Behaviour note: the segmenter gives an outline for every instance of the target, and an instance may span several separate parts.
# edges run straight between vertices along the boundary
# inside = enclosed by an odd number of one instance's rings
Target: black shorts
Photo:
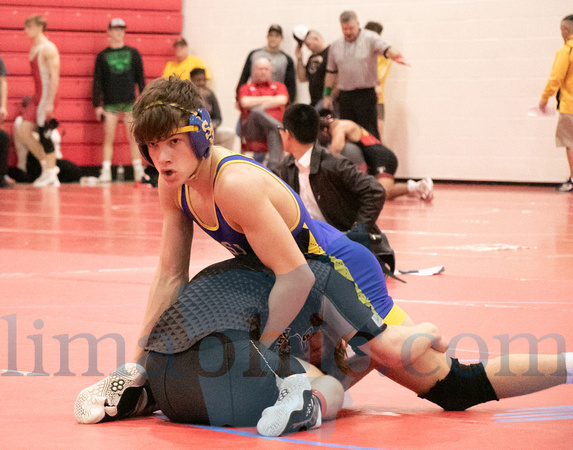
[[[248,427],[255,426],[265,408],[273,405],[278,397],[275,373],[282,378],[297,373],[305,372],[300,362],[293,357],[279,356],[277,352],[260,345],[255,349],[256,342],[251,342],[247,333],[233,330],[229,330],[205,337],[183,352],[170,355],[152,352],[148,356],[145,364],[151,389],[159,409],[171,420],[176,422],[222,426]]]
[[[374,144],[376,145],[361,146],[364,159],[368,167],[368,174],[378,177],[381,176],[391,176],[393,177],[397,170],[398,162],[396,155],[392,151],[381,144]]]
[[[283,338],[271,349],[260,347],[260,355],[255,347],[268,315],[268,295],[274,284],[274,275],[256,259],[247,256],[232,259],[208,267],[178,291],[178,300],[161,315],[150,336],[147,347],[149,353],[146,365],[152,392],[160,408],[170,420],[201,424],[243,426],[254,426],[265,408],[275,403],[278,393],[273,372],[282,377],[305,372],[296,357],[307,361],[311,360],[309,339],[319,332],[325,344],[321,359],[326,367],[331,365],[333,348],[342,338],[354,335],[349,344],[356,348],[383,332],[385,325],[380,317],[367,302],[361,301],[354,283],[336,271],[326,256],[322,258],[326,261],[309,261],[309,265],[315,276],[315,284],[300,312],[287,329]]]

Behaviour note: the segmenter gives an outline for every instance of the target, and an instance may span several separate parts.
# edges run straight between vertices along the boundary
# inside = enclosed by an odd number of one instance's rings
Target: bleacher
[[[100,166],[102,157],[103,126],[96,121],[92,100],[92,77],[97,53],[109,45],[107,38],[107,26],[112,18],[120,17],[127,23],[127,29],[125,43],[138,49],[142,56],[147,82],[162,75],[165,64],[172,56],[172,44],[182,30],[182,0],[82,0],[7,0],[0,7],[0,52],[8,73],[8,104],[9,114],[5,129],[10,134],[13,130],[12,123],[19,111],[22,97],[33,94],[33,86],[28,57],[31,41],[24,32],[24,20],[31,15],[42,15],[48,22],[47,36],[58,48],[61,57],[60,78],[55,115],[60,122],[63,157],[81,166]],[[117,127],[113,161],[114,165],[129,165],[131,161],[124,125],[120,122]],[[11,151],[10,163],[15,164],[15,152]]]

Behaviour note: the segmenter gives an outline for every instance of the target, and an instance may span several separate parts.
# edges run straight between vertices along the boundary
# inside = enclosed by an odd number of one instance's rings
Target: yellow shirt
[[[566,114],[573,114],[573,34],[565,44],[558,51],[555,57],[550,76],[544,91],[541,98],[544,103],[560,89],[560,103],[559,112]]]
[[[384,104],[384,85],[389,72],[390,67],[391,63],[391,60],[386,58],[382,56],[378,56],[378,76],[380,91],[378,98],[378,104]]]
[[[206,78],[210,80],[211,75],[205,64],[202,59],[196,56],[190,56],[183,60],[180,64],[175,61],[169,61],[166,65],[164,69],[162,77],[167,78],[172,74],[178,75],[181,79],[186,80],[190,79],[190,71],[196,68],[201,68],[205,69],[206,73]]]

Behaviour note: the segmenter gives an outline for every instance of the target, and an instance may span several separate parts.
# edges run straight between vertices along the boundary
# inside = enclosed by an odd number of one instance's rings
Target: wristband
[[[331,87],[325,86],[323,90],[323,98],[326,97],[330,97],[332,93],[333,88]]]

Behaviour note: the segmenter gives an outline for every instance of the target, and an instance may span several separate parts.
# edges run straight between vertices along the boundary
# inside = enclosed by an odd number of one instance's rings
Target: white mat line
[[[41,272],[22,273],[24,272],[6,273],[1,273],[0,278],[18,278],[41,277],[54,277],[61,276],[80,275],[104,273],[136,272],[155,271],[156,267],[145,267],[143,268],[126,268],[104,269],[97,269],[93,270],[89,269],[68,271],[39,273]]]
[[[408,300],[395,298],[394,301],[398,303],[402,302],[407,303],[430,304],[453,306],[478,307],[489,308],[514,308],[514,309],[531,307],[532,309],[536,309],[540,306],[551,305],[564,305],[571,306],[571,302],[554,302],[550,301],[542,302],[533,301],[529,302],[523,302],[517,301],[513,302],[509,301],[504,301],[497,303],[473,301],[469,302],[457,301],[422,300],[418,299]],[[573,311],[573,309],[567,309],[561,311]]]

